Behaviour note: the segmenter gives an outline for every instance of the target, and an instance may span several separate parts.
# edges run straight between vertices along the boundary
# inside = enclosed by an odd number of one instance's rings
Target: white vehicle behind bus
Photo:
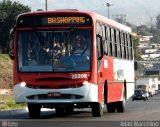
[[[140,79],[136,79],[136,88],[140,88],[149,93],[150,96],[153,96],[155,93],[155,89],[154,80],[151,78],[138,78]]]

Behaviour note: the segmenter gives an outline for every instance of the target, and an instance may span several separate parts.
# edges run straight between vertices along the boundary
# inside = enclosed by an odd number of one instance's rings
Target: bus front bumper
[[[25,82],[23,82],[14,86],[15,99],[16,103],[71,103],[88,102],[98,102],[98,86],[94,84],[92,84],[86,81],[84,81],[83,84],[83,86],[76,88],[57,89],[39,89],[29,88],[27,87]]]

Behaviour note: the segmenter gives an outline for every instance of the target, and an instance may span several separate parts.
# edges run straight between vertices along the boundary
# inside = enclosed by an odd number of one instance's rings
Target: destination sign
[[[77,16],[78,15],[70,16],[57,16],[53,15],[45,16],[33,15],[31,16],[25,16],[19,17],[19,19],[17,21],[17,26],[22,27],[26,27],[43,26],[59,26],[72,25],[76,26],[77,25],[90,26],[92,25],[92,21],[90,17],[85,15],[81,15]]]
[[[48,24],[71,24],[73,23],[80,24],[78,23],[83,24],[85,23],[85,17],[81,16],[82,17],[79,16],[77,17],[48,17],[47,20],[48,18],[47,22],[48,20]]]

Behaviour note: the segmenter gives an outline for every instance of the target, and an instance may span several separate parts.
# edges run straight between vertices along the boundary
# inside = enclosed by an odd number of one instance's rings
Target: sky
[[[109,8],[110,18],[113,19],[113,15],[119,15],[123,14],[126,15],[126,20],[131,23],[136,25],[147,24],[155,24],[156,18],[157,15],[160,14],[160,9],[159,4],[160,6],[160,0],[47,0],[48,2],[48,10],[65,9],[77,9],[85,11],[92,11],[107,17],[108,11],[108,9],[106,5],[105,7],[105,3],[110,3],[111,5]],[[45,10],[45,0],[10,0],[13,1],[18,1],[18,2],[28,6],[31,7],[32,11],[36,11],[37,9],[41,9]]]

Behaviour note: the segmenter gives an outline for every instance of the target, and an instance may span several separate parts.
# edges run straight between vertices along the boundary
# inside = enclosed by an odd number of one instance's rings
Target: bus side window
[[[124,40],[124,34],[122,30],[121,33],[121,40],[122,52],[122,59],[125,59],[125,53]]]
[[[121,58],[120,45],[119,34],[119,30],[116,30],[116,39],[117,51],[117,57],[120,58]]]
[[[130,40],[128,32],[126,35],[127,37],[127,43],[128,55],[128,59],[131,59],[131,49]]]
[[[106,36],[105,30],[105,26],[103,24],[102,27],[102,40],[105,40]]]
[[[114,47],[115,53],[115,57],[117,57],[117,42],[116,33],[116,29],[114,29]]]
[[[111,37],[111,33],[110,29],[111,31],[110,27],[107,27],[107,35],[108,47],[108,55],[111,56],[112,56],[112,48]]]
[[[126,40],[126,51],[127,57],[125,58],[129,59],[129,42],[128,37],[128,33],[124,34],[127,36],[125,36]]]
[[[103,42],[103,37],[104,33],[102,25],[100,22],[97,22],[96,25],[96,34],[97,48],[97,58],[100,60],[101,59],[103,55],[102,56],[103,52],[103,45],[102,40]]]
[[[103,38],[102,36],[103,40],[102,38],[103,44],[103,51],[105,55],[108,55],[108,49],[107,42],[108,44],[107,39],[107,35],[106,26],[103,25]]]
[[[96,36],[97,48],[97,59],[100,60],[102,59],[103,55],[103,50],[102,37],[99,35]]]
[[[96,24],[96,33],[97,35],[101,35],[102,37],[102,26],[98,21]]]
[[[133,50],[132,37],[129,33],[128,35],[127,38],[128,36],[129,48],[129,59],[132,60],[133,58]]]
[[[110,46],[111,52],[111,56],[115,56],[114,41],[114,31],[111,27],[110,29]]]
[[[130,46],[131,49],[131,60],[133,60],[133,44],[132,37],[133,36],[129,35],[130,43],[131,48]]]
[[[119,37],[118,35],[119,41],[119,45],[120,47],[119,46],[120,50],[120,58],[124,58],[123,57],[122,45],[121,32],[119,30]]]
[[[110,56],[110,36],[109,27],[107,26],[105,26],[105,30],[106,36],[105,40],[106,44],[106,51],[107,49],[106,55],[109,56]]]
[[[125,33],[123,33],[123,41],[124,53],[124,59],[128,58],[127,57],[126,46],[126,42]]]

